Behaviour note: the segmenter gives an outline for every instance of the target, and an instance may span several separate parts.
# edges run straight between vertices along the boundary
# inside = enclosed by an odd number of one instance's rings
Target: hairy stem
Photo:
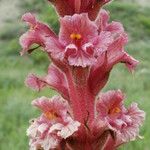
[[[72,105],[74,115],[75,119],[87,125],[91,123],[93,121],[94,117],[94,105],[95,97],[90,93],[89,88],[87,84],[87,80],[89,71],[88,68],[83,68],[85,69],[78,67],[73,67],[75,68],[71,68],[69,72],[66,74],[68,82],[69,89],[70,101]]]

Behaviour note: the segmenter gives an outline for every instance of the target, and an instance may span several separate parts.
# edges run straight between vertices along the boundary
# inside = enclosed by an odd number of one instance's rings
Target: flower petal
[[[132,103],[130,107],[128,109],[128,113],[127,113],[131,118],[133,122],[139,125],[142,125],[145,119],[145,112],[141,110],[138,108],[138,104],[136,103]]]
[[[71,121],[66,127],[65,125],[59,133],[58,131],[58,136],[60,136],[65,139],[69,137],[77,131],[78,131],[78,129],[81,124],[77,121]]]
[[[68,86],[67,83],[64,73],[60,70],[54,65],[53,64],[49,66],[48,70],[48,74],[45,78],[45,80],[44,78],[45,82],[49,83],[47,84],[49,85],[59,92],[62,96],[68,100],[69,100]]]
[[[56,96],[50,99],[46,97],[43,96],[43,97],[37,99],[32,102],[32,106],[33,105],[37,107],[42,111],[45,112],[49,112],[53,111],[51,112],[56,112],[56,113],[58,117],[62,117],[63,119],[63,115],[67,115],[66,114],[69,109],[68,110],[68,105],[67,101],[66,101],[60,97],[58,96]]]
[[[54,5],[56,9],[58,14],[61,16],[69,15],[73,15],[74,13],[74,4],[72,0],[49,0],[47,1],[52,2],[50,3]]]
[[[110,15],[109,17],[109,12],[103,9],[99,12],[99,13],[95,21],[95,23],[96,23],[98,27],[100,32],[103,31],[109,31],[109,32],[117,34],[120,33],[124,32],[124,30],[123,26],[120,22],[116,22],[114,21],[111,23],[109,23]]]
[[[77,54],[78,48],[73,44],[69,44],[65,49],[65,56],[68,57],[71,55],[76,55]]]
[[[128,40],[127,34],[124,33],[120,35],[109,47],[107,53],[108,61],[107,59],[108,63],[109,64],[107,64],[109,68],[112,68],[114,64],[115,65],[117,63],[121,62],[126,64],[129,69],[131,70],[135,69],[136,65],[137,67],[138,61],[133,58],[127,54],[124,50],[124,46],[127,44]]]
[[[118,63],[125,63],[125,64],[131,72],[132,71],[134,70],[138,63],[138,61],[134,59],[134,58],[129,55],[124,51],[124,47],[127,43],[128,39],[126,34],[124,33],[123,33],[109,45],[107,50],[104,52],[99,53],[99,57],[97,59],[97,63],[93,65],[90,73],[89,80],[89,82],[88,80],[92,92],[96,95],[97,95],[100,90],[104,87],[108,80],[109,76],[110,73],[113,67]]]
[[[110,32],[106,32],[102,31],[103,32],[100,32],[99,36],[98,36],[94,39],[93,44],[95,47],[97,54],[98,57],[102,52],[106,51],[113,41],[113,40],[112,36]]]
[[[78,131],[78,127],[80,126],[80,123],[76,121],[72,121],[74,120],[70,121],[67,125],[64,125],[60,123],[55,124],[50,128],[49,133],[54,133],[52,132],[57,131],[57,135],[63,138],[64,139],[68,138],[70,136],[75,132]]]
[[[94,20],[96,17],[99,11],[102,6],[110,1],[111,0],[47,0],[50,2],[54,5],[59,15],[63,17],[63,16],[76,14],[79,13],[79,14],[81,13],[85,13],[85,12],[89,14],[89,18],[92,20]]]
[[[33,74],[29,74],[26,79],[25,82],[26,86],[27,86],[35,90],[39,91],[46,86],[46,83],[42,81],[43,80],[39,78]]]
[[[33,31],[29,31],[25,33],[20,37],[19,41],[20,41],[21,48],[22,46],[22,51],[19,53],[22,55],[26,52],[28,51],[30,53],[28,50],[29,50],[31,45],[36,44],[41,45],[39,46],[44,46],[43,43],[43,39],[42,38],[37,32]]]
[[[80,125],[80,123],[72,119],[69,112],[69,106],[67,102],[63,99],[60,97],[56,96],[50,99],[45,97],[38,98],[38,99],[33,101],[32,104],[37,107],[41,109],[43,113],[42,114],[39,118],[35,119],[33,123],[30,126],[27,131],[27,135],[28,135],[30,139],[30,144],[29,142],[30,148],[31,149],[37,149],[42,148],[45,150],[53,149],[58,147],[60,142],[64,139],[65,139],[71,136],[77,131]]]
[[[124,96],[121,91],[111,91],[101,95],[97,104],[97,112],[98,114],[97,119],[99,119],[104,120],[106,123],[108,128],[115,132],[116,136],[116,146],[120,146],[119,145],[136,139],[139,135],[139,127],[143,124],[145,117],[145,112],[139,109],[137,104],[136,103],[132,103],[130,107],[127,109],[124,107],[123,102]]]
[[[23,51],[22,49],[21,55],[22,55],[30,49],[30,46],[34,45],[32,44],[37,44],[43,47],[45,47],[45,39],[47,39],[49,37],[57,38],[54,32],[46,25],[36,20],[35,16],[34,15],[30,13],[27,13],[23,15],[22,20],[26,22],[30,26],[30,30],[22,35],[20,38],[20,46],[21,44]]]
[[[83,41],[89,40],[95,36],[98,35],[97,28],[97,27],[94,22],[90,21],[87,14],[85,13],[81,14],[75,14],[72,16],[66,16],[60,19],[60,25],[61,23],[60,31],[59,35],[60,39],[61,42],[66,44],[67,45],[71,43],[72,42],[72,38],[71,40],[70,35],[74,33],[82,35],[81,36]]]
[[[108,115],[108,110],[110,110],[117,107],[117,108],[122,109],[122,105],[124,97],[123,93],[119,90],[115,91],[110,91],[100,95],[98,101],[96,105],[97,111],[101,117],[105,117],[103,116],[107,117]]]
[[[27,13],[23,15],[21,20],[28,23],[29,26],[35,27],[37,23],[37,21],[34,15],[30,13]]]
[[[41,140],[40,143],[41,147],[45,150],[55,149],[59,144],[60,140],[57,136],[53,135],[47,135],[44,140]]]
[[[49,37],[49,38],[46,39],[46,44],[45,42],[46,47],[45,48],[47,52],[51,54],[51,57],[57,60],[61,60],[61,62],[64,58],[65,48],[65,46],[61,44],[58,40],[59,39]]]
[[[87,55],[83,55],[83,56],[78,55],[76,56],[70,56],[68,59],[69,63],[71,66],[75,66],[80,67],[80,66],[84,68],[88,66],[90,66],[96,62],[96,60],[93,56],[92,58]]]
[[[29,74],[26,79],[25,82],[26,86],[27,86],[35,90],[39,91],[43,89],[44,87],[48,86],[59,92],[65,99],[69,100],[69,96],[67,86],[68,86],[67,83],[65,76],[61,70],[59,70],[56,66],[52,64],[52,65],[49,66],[48,70],[48,74],[46,76],[42,77],[37,77],[37,76],[33,74]]]

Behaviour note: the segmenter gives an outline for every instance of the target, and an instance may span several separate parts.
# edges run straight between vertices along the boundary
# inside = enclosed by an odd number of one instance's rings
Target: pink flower
[[[30,73],[27,77],[25,81],[26,86],[27,86],[35,90],[39,91],[43,89],[44,87],[48,87],[52,88],[61,94],[62,96],[63,97],[68,100],[69,98],[68,87],[66,79],[64,73],[53,64],[51,64],[48,69],[48,74],[43,77],[39,77],[35,75]]]
[[[49,129],[49,124],[48,126],[46,120],[43,119],[43,118],[37,118],[39,119],[35,119],[34,122],[33,121],[27,131],[27,136],[29,136],[30,142],[29,140],[29,145],[31,150],[35,150],[43,148],[45,150],[49,150],[50,148],[54,149],[53,148],[57,147],[57,144],[58,146],[60,140],[58,136],[55,134],[51,134],[47,133]]]
[[[113,42],[108,46],[107,50],[98,55],[97,62],[97,64],[94,64],[91,69],[89,79],[89,83],[91,90],[93,93],[93,94],[97,95],[100,90],[104,87],[108,80],[109,76],[110,73],[115,64],[119,63],[123,63],[127,66],[130,71],[133,71],[137,65],[138,63],[138,61],[126,53],[124,50],[125,45],[128,43],[128,37],[126,33],[125,34],[124,29],[121,23],[117,22],[108,23],[110,17],[108,12],[104,10],[101,10],[95,21],[97,26],[100,33],[106,31],[104,32],[109,32],[112,34],[113,38]]]
[[[28,51],[30,48],[31,45],[36,43],[37,44],[44,47],[45,45],[45,43],[44,42],[46,37],[52,37],[56,38],[56,36],[54,32],[46,25],[36,20],[36,19],[33,14],[29,13],[27,13],[23,15],[22,18],[23,21],[28,22],[26,23],[30,26],[30,30],[24,34],[20,37],[20,43],[23,49],[21,53],[22,56],[26,51],[30,52],[29,53],[33,51]]]
[[[117,137],[116,145],[118,145],[119,147],[120,144],[135,140],[137,138],[135,137],[140,137],[139,134],[139,126],[142,126],[145,119],[145,112],[141,110],[138,108],[138,104],[136,103],[132,103],[130,107],[127,110],[127,111],[123,117],[122,115],[122,118],[124,122],[124,124],[123,124],[121,129],[119,130],[117,130],[117,135],[116,139]]]
[[[117,90],[119,91],[111,91],[104,94],[101,94],[98,101],[96,106],[97,110],[97,119],[100,119],[106,122],[107,126],[116,133],[116,146],[120,146],[118,145],[137,139],[135,138],[139,136],[139,126],[142,125],[145,117],[145,112],[139,109],[136,103],[131,104],[131,106],[127,109],[124,107],[123,102],[124,96],[121,91]]]
[[[27,77],[27,79],[25,81],[26,86],[27,86],[35,90],[39,91],[47,85],[42,81],[43,80],[39,78],[33,74],[29,74]]]
[[[121,112],[124,112],[123,102],[124,96],[121,91],[117,90],[119,91],[110,91],[104,94],[101,94],[99,98],[98,102],[96,106],[98,112],[100,117],[104,118],[108,116],[109,116],[109,119],[112,119],[113,122],[114,118],[118,118],[118,114],[119,116]]]
[[[31,123],[31,124],[27,131],[27,135],[29,136],[30,140],[30,148],[33,149],[42,148],[45,150],[53,149],[54,148],[58,147],[58,146],[61,141],[62,140],[67,138],[73,135],[78,129],[80,125],[80,123],[72,119],[69,112],[70,112],[68,103],[64,100],[59,97],[54,97],[51,99],[49,99],[45,97],[42,97],[38,99],[33,101],[32,104],[37,107],[43,112],[41,116],[39,118],[35,119],[33,123]]]
[[[57,11],[60,16],[71,15],[75,14],[76,13],[86,13],[84,12],[88,13],[90,18],[94,20],[96,17],[97,13],[98,13],[100,8],[105,4],[109,2],[111,0],[47,0],[49,1],[55,6]]]
[[[33,15],[29,13],[28,13],[23,16],[24,21],[29,22],[29,23],[32,28],[31,30],[26,33],[20,38],[20,42],[23,49],[22,54],[26,51],[31,52],[31,50],[29,49],[31,45],[35,43],[40,45],[41,47],[46,48],[46,51],[51,54],[54,59],[64,60],[66,58],[70,65],[79,66],[85,67],[95,63],[97,55],[102,51],[106,50],[112,41],[111,34],[108,32],[104,32],[98,33],[98,29],[95,23],[89,20],[87,14],[82,14],[80,15],[76,14],[73,16],[67,16],[63,18],[62,17],[60,21],[61,23],[61,27],[58,39],[55,34],[45,25],[37,21]]]
[[[120,34],[119,35],[108,48],[107,51],[102,52],[97,59],[97,64],[93,65],[90,71],[89,81],[90,88],[93,94],[97,95],[100,90],[104,87],[108,80],[109,76],[110,73],[113,67],[118,63],[123,63],[127,66],[130,71],[133,71],[137,65],[138,63],[138,61],[129,55],[124,51],[124,47],[127,43],[128,39],[126,34],[124,33]]]
[[[47,44],[46,50],[51,53],[52,57],[56,58],[57,59],[61,59],[66,58],[69,63],[69,65],[87,67],[85,66],[90,66],[96,62],[96,59],[100,52],[105,51],[108,47],[112,41],[111,35],[110,32],[104,32],[98,33],[98,29],[95,23],[89,20],[87,14],[76,14],[72,16],[66,16],[60,20],[61,28],[60,27],[59,40],[57,41],[52,39],[54,38],[48,39],[47,40],[46,46]],[[50,43],[54,42],[53,43],[53,44]]]
[[[119,33],[123,33],[124,31],[123,25],[119,22],[112,21],[110,24],[109,21],[110,19],[109,12],[103,9],[100,11],[99,12],[99,13],[95,21],[98,27],[100,32],[103,31],[108,31],[112,33],[119,34]]]
[[[30,30],[23,34],[20,39],[20,43],[22,47],[21,56],[26,52],[30,53],[40,47],[46,52],[53,63],[49,66],[47,74],[42,77],[39,77],[33,74],[29,74],[25,82],[27,86],[35,90],[39,91],[46,87],[49,87],[57,91],[63,98],[56,96],[50,99],[45,97],[38,98],[31,103],[43,112],[40,116],[32,121],[30,126],[27,131],[30,140],[29,144],[31,150],[44,149],[42,150],[59,149],[84,149],[89,150],[110,149],[115,150],[118,146],[134,139],[139,136],[139,127],[142,125],[145,118],[145,112],[139,109],[136,103],[133,103],[128,109],[124,105],[124,95],[120,90],[116,91],[110,91],[106,93],[98,95],[100,91],[107,83],[112,68],[118,63],[124,63],[130,71],[134,70],[138,63],[138,62],[125,51],[125,47],[128,42],[128,37],[121,23],[113,21],[109,23],[109,12],[104,10],[98,11],[102,6],[111,0],[49,0],[55,7],[61,17],[60,20],[60,30],[58,36],[47,25],[40,22],[30,13],[26,13],[21,19],[29,24]],[[33,44],[37,44],[37,47],[33,48]]]
[[[127,37],[121,24],[117,22],[109,23],[108,22],[109,15],[106,11],[102,10],[100,14],[97,18],[95,22],[89,20],[87,14],[76,14],[72,16],[66,16],[60,19],[61,28],[60,29],[59,37],[56,36],[51,29],[47,26],[37,21],[33,15],[29,13],[25,14],[23,17],[24,20],[29,23],[32,29],[26,33],[20,38],[20,42],[23,48],[22,54],[26,51],[31,52],[29,51],[33,50],[28,48],[34,43],[36,43],[43,47],[48,54],[54,59],[61,61],[63,63],[67,63],[72,66],[78,66],[85,67],[93,65],[92,73],[90,74],[95,76],[95,72],[99,72],[100,68],[105,65],[106,70],[105,71],[109,73],[113,65],[119,62],[122,62],[127,64],[129,68],[133,69],[136,65],[138,61],[135,60],[123,51],[123,47],[127,42]],[[106,62],[106,56],[108,59]],[[93,83],[95,84],[95,80]],[[97,78],[94,79],[98,80]],[[32,33],[32,39],[31,35]]]

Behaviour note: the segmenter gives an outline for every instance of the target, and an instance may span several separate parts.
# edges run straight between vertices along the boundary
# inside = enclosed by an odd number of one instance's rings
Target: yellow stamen
[[[37,27],[37,25],[33,26],[35,25],[31,25],[30,27],[30,31],[35,30]]]
[[[110,110],[109,109],[109,114],[113,114],[120,113],[121,112],[120,108],[116,107],[114,109]]]
[[[76,38],[76,34],[72,33],[70,36],[71,39],[75,39]]]
[[[59,116],[54,112],[45,112],[44,114],[46,118],[50,119],[48,120],[53,120],[57,118]]]
[[[78,40],[82,38],[81,34],[77,34],[73,33],[70,35],[70,38],[74,40],[77,39]]]
[[[80,34],[76,34],[76,39],[79,39],[77,40],[81,39],[81,35]]]

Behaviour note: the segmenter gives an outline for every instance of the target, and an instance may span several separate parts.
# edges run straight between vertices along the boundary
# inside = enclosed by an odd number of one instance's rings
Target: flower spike
[[[66,15],[72,15],[78,13],[88,13],[90,19],[93,20],[95,19],[98,13],[100,8],[101,8],[107,3],[111,1],[112,0],[48,0],[56,9],[56,10],[60,16],[64,17]]]
[[[103,93],[101,91],[108,81],[110,73],[116,64],[120,63],[124,63],[129,70],[133,71],[139,62],[131,56],[124,50],[128,42],[128,37],[121,23],[115,21],[109,22],[110,18],[109,13],[101,7],[112,0],[49,0],[56,10],[59,15],[60,29],[58,35],[54,33],[52,29],[47,25],[37,20],[32,13],[27,13],[23,15],[22,20],[27,23],[30,29],[20,37],[20,44],[22,48],[21,55],[25,53],[31,53],[35,50],[40,47],[43,51],[47,53],[51,64],[49,65],[47,74],[43,77],[39,77],[33,74],[29,74],[25,82],[26,85],[31,88],[40,92],[42,89],[47,87],[55,90],[61,95],[50,98],[43,96],[33,101],[31,104],[41,110],[41,115],[30,122],[30,126],[27,130],[27,135],[29,138],[29,144],[30,150],[54,150],[52,149],[65,150],[115,150],[120,146],[139,137],[139,129],[145,119],[145,112],[139,109],[138,104],[133,102],[130,107],[126,108],[124,104],[125,94],[120,90],[114,90]],[[32,48],[33,44],[37,44],[35,48]]]

